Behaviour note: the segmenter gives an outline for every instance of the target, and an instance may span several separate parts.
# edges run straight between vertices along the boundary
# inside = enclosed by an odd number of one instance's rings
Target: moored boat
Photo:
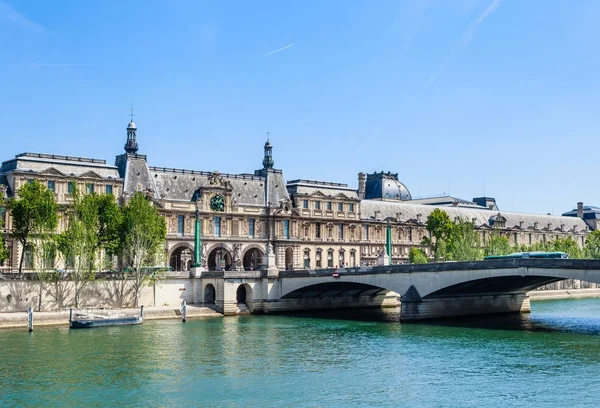
[[[73,313],[72,308],[70,311],[70,328],[88,328],[123,325],[138,325],[143,323],[143,305],[140,309],[140,316],[115,316],[92,314],[85,314]]]

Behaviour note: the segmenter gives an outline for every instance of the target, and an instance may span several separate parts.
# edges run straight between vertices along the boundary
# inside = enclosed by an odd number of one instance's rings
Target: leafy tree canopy
[[[511,247],[508,238],[505,236],[500,235],[499,231],[494,231],[491,236],[484,249],[485,256],[502,255],[507,255],[516,252],[516,248]]]
[[[600,231],[593,231],[588,234],[584,250],[586,258],[596,259],[600,259]]]
[[[32,182],[24,184],[18,191],[17,198],[12,198],[9,202],[9,207],[12,214],[13,224],[12,234],[15,239],[20,242],[23,248],[27,247],[33,235],[39,236],[54,231],[58,222],[58,206],[54,194],[43,185],[36,180]],[[23,260],[24,258],[22,254],[19,266],[19,272],[22,273]]]
[[[411,264],[424,264],[428,263],[428,258],[423,249],[415,247],[412,247],[410,251],[409,252],[409,260]]]

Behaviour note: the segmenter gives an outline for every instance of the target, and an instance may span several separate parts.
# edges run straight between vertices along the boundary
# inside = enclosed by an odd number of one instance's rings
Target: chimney
[[[360,200],[365,198],[366,188],[366,177],[365,173],[359,171],[358,176],[358,189],[357,193]]]
[[[578,202],[577,205],[577,217],[583,219],[583,202]]]

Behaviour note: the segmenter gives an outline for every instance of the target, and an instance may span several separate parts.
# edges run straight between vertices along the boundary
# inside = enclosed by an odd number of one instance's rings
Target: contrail
[[[295,45],[292,43],[276,50],[269,52],[258,57],[258,58],[262,58],[279,52],[289,48]]]
[[[502,0],[493,0],[492,2],[477,19],[473,20],[463,32],[460,38],[434,74],[433,73],[420,89],[423,90],[437,79],[438,75],[448,66],[453,59],[455,55],[465,49],[471,42],[478,26],[484,20],[494,11],[499,7]]]

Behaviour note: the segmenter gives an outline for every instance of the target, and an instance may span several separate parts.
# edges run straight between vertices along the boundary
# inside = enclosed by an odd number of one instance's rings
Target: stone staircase
[[[238,303],[236,307],[236,314],[239,315],[251,314],[250,310],[246,304],[244,303]]]

